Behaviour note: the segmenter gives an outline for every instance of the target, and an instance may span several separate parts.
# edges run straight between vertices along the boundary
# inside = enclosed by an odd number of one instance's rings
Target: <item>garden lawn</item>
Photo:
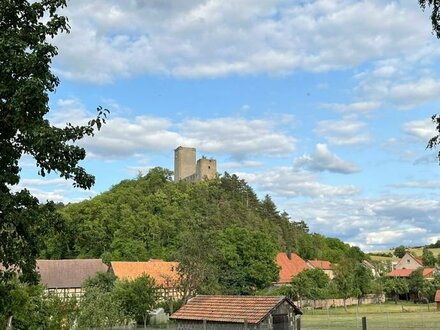
[[[302,330],[308,330],[341,329],[362,329],[361,320],[364,315],[367,319],[367,330],[398,329],[440,329],[440,310],[438,313],[434,304],[428,305],[408,303],[404,302],[403,305],[391,303],[367,305],[353,306],[348,307],[346,312],[343,308],[338,308],[326,310],[303,310],[304,314],[302,317]]]

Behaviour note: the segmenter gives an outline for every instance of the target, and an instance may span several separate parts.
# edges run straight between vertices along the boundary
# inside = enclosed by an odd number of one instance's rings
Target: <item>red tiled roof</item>
[[[412,255],[417,262],[421,265],[423,266],[423,259],[419,257],[417,257],[413,255]]]
[[[387,274],[387,276],[398,277],[408,277],[416,270],[414,269],[397,269]],[[424,268],[423,271],[423,277],[428,277],[432,276],[433,271],[437,269],[435,268]]]
[[[103,263],[101,259],[66,259],[62,260],[36,260],[37,271],[41,276],[41,283],[49,289],[58,288],[80,288],[82,284],[87,278],[95,276],[99,272],[104,272],[108,271],[108,266]]]
[[[218,322],[243,323],[246,321],[250,324],[257,324],[263,320],[270,312],[282,302],[286,301],[294,308],[295,314],[301,314],[300,310],[289,300],[283,296],[204,296],[200,295],[190,299],[188,303],[181,308],[171,316],[172,319],[183,320],[202,320]]]
[[[387,276],[396,277],[409,277],[414,270],[415,269],[396,269],[387,274]]]
[[[440,302],[440,290],[437,290],[435,294],[435,298],[434,301],[436,302]]]
[[[324,260],[318,260],[314,259],[316,260],[308,260],[308,263],[312,265],[315,268],[317,268],[325,270],[330,270],[332,269],[332,265],[331,265],[330,261]]]
[[[304,260],[295,253],[291,253],[291,257],[289,260],[288,254],[283,252],[279,252],[276,257],[276,262],[280,269],[279,275],[279,279],[278,283],[290,283],[293,276],[295,276],[302,271],[310,268]]]
[[[179,265],[179,262],[169,262],[156,259],[152,259],[147,262],[129,262],[117,261],[111,262],[111,267],[116,277],[120,279],[124,279],[133,280],[145,274],[153,278],[157,286],[172,287],[176,286],[179,281],[179,275],[177,270]]]
[[[437,269],[435,268],[426,268],[424,269],[423,270],[423,275],[424,277],[428,277],[433,275],[433,271]]]

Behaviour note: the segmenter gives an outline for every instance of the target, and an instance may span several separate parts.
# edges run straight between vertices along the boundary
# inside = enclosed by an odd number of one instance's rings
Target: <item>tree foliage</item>
[[[428,143],[427,148],[428,148],[432,149],[440,145],[440,116],[439,114],[436,114],[432,116],[432,121],[435,123],[437,132],[439,132],[439,134],[436,135],[431,138]],[[439,150],[438,154],[439,164],[440,162],[440,152]]]
[[[176,183],[172,181],[170,171],[162,168],[153,168],[145,175],[132,180],[124,180],[108,191],[90,200],[68,205],[58,210],[64,219],[63,245],[56,244],[45,250],[47,258],[62,256],[64,258],[102,258],[106,260],[125,260],[140,261],[156,258],[167,260],[177,260],[181,262],[180,272],[187,297],[195,293],[211,294],[228,293],[250,293],[276,280],[278,272],[274,263],[276,252],[293,250],[306,259],[321,258],[336,262],[346,258],[364,259],[364,255],[361,251],[344,243],[337,239],[309,233],[307,225],[302,221],[292,221],[287,213],[279,212],[269,196],[260,201],[253,190],[245,181],[227,173],[213,180],[190,183]],[[46,242],[59,242],[59,232],[46,235]]]
[[[20,268],[25,280],[31,281],[37,253],[41,247],[40,233],[46,229],[44,225],[53,226],[47,222],[51,207],[40,206],[37,200],[26,189],[18,190],[13,187],[20,182],[20,171],[19,160],[24,155],[33,156],[41,176],[54,171],[64,178],[73,180],[74,185],[83,188],[90,188],[94,182],[94,177],[86,172],[78,163],[85,158],[85,150],[77,146],[73,143],[86,136],[93,135],[95,128],[99,129],[104,122],[107,110],[98,107],[98,117],[83,126],[75,126],[69,123],[63,128],[53,126],[45,116],[49,111],[49,95],[59,85],[59,80],[51,71],[50,66],[53,58],[57,53],[57,49],[48,41],[61,32],[68,32],[69,28],[66,17],[58,15],[57,10],[67,5],[65,0],[48,0],[32,1],[11,0],[0,2],[0,172],[0,262],[7,268],[12,266]]]
[[[130,316],[137,321],[142,320],[145,328],[147,323],[149,312],[152,310],[156,303],[156,288],[154,280],[146,274],[131,281],[125,280],[117,281],[113,293],[113,301],[116,301],[121,307],[124,314]]]
[[[81,329],[110,329],[117,325],[123,324],[124,320],[124,314],[123,314],[120,301],[114,298],[112,291],[107,291],[99,286],[87,286],[84,294],[81,299],[79,316],[78,317],[78,327]]]
[[[394,252],[393,252],[396,257],[401,258],[405,255],[407,251],[405,247],[406,246],[401,245],[399,246],[397,246],[394,250]]]
[[[395,301],[396,305],[397,304],[399,297],[399,295],[401,295],[405,294],[409,292],[409,288],[407,280],[403,278],[395,277],[383,277],[382,281],[383,283],[383,289],[385,293],[391,296],[392,296]]]
[[[432,29],[437,38],[440,38],[440,2],[437,0],[419,0],[419,4],[422,9],[425,10],[427,6],[432,8],[431,15],[431,19]],[[432,149],[440,145],[440,115],[438,114],[434,114],[431,119],[436,126],[436,130],[439,134],[432,137],[427,144],[427,148]],[[438,155],[439,165],[440,163],[440,152],[439,150]]]
[[[5,329],[11,318],[13,329],[21,330],[36,330],[40,329],[57,330],[64,330],[71,329],[78,314],[78,305],[75,299],[67,300],[63,300],[55,295],[47,295],[42,285],[32,285],[25,283],[21,283],[15,276],[6,282],[0,282],[0,328]]]
[[[325,274],[323,270],[315,268],[316,269],[307,269],[301,272],[296,276],[292,279],[291,284],[292,295],[294,299],[310,299],[315,300],[320,299],[324,299],[328,298],[329,294],[329,289],[330,281],[329,277]]]
[[[228,294],[252,294],[257,290],[265,287],[273,282],[277,281],[279,272],[278,267],[275,262],[275,257],[278,249],[269,236],[259,231],[254,231],[236,226],[233,226],[221,231],[218,243],[219,258],[214,261],[217,265],[220,285],[223,287],[223,291]]]
[[[437,260],[432,251],[425,247],[424,249],[423,247],[422,257],[422,261],[424,266],[427,267],[434,267],[436,263]]]
[[[422,9],[425,10],[427,6],[432,7],[431,18],[432,29],[435,34],[436,34],[437,38],[440,38],[440,3],[436,0],[419,0],[419,4]]]

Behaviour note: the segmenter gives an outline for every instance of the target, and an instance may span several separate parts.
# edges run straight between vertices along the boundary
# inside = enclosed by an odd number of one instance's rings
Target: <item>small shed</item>
[[[302,314],[292,301],[283,296],[208,296],[200,295],[189,300],[187,304],[174,313],[170,318],[177,321],[177,330],[187,330],[191,329],[198,330],[224,330],[228,329],[235,330],[249,329],[280,330],[294,330],[297,318]]]
[[[437,290],[435,294],[435,299],[434,299],[436,303],[437,309],[439,312],[440,310],[440,290]]]

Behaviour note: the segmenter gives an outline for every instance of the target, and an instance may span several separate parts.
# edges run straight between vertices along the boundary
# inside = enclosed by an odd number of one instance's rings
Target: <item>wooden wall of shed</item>
[[[237,323],[215,322],[206,322],[206,327],[202,321],[189,321],[179,320],[177,323],[177,330],[246,330],[244,329],[252,330],[256,330],[263,329],[252,325],[248,325],[246,329],[244,323]]]

